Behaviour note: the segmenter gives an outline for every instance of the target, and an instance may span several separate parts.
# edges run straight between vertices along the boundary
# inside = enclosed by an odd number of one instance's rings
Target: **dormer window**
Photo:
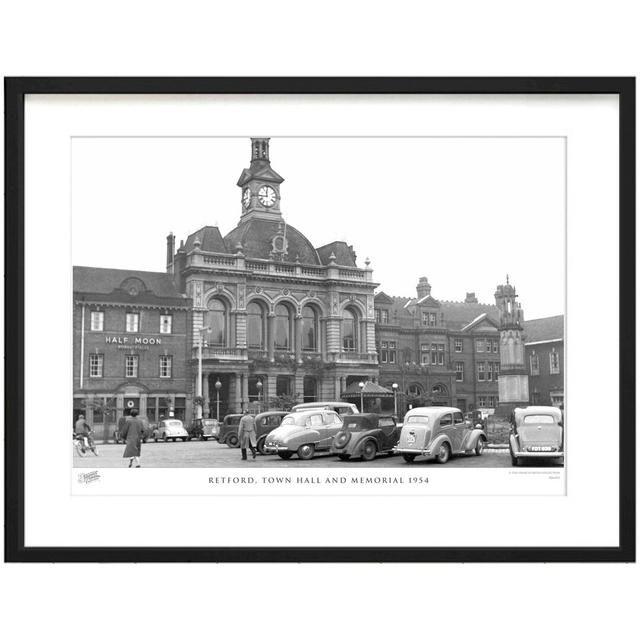
[[[422,326],[427,326],[432,327],[436,326],[437,317],[436,313],[426,312],[422,311]]]

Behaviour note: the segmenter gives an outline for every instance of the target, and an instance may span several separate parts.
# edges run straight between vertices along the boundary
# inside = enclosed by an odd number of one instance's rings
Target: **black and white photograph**
[[[253,559],[368,558],[373,546],[395,559],[423,559],[487,557],[480,549],[507,549],[510,558],[561,559],[585,547],[612,558],[627,527],[622,524],[629,436],[619,418],[629,375],[616,345],[629,343],[620,320],[620,263],[633,255],[619,247],[625,227],[629,152],[620,133],[622,81],[562,80],[567,94],[547,93],[544,82],[494,80],[418,82],[423,92],[405,93],[415,82],[356,79],[216,79],[177,84],[170,80],[90,81],[60,80],[58,93],[31,91],[24,94],[24,317],[10,318],[26,339],[23,413],[24,490],[26,547],[66,547],[74,557],[86,548],[135,549],[151,560],[159,547],[179,557],[239,558],[255,547]],[[605,377],[595,378],[593,341],[594,303],[607,295],[607,338],[596,360]],[[595,386],[613,391],[605,440],[592,398]],[[60,373],[42,381],[42,345]],[[45,411],[53,438],[25,425],[40,424]],[[43,333],[42,309],[53,309]]]
[[[245,137],[217,138],[80,137],[72,139],[73,379],[74,467],[336,468],[403,469],[409,463],[429,470],[431,462],[453,468],[563,467],[565,450],[564,366],[566,141],[563,137]]]

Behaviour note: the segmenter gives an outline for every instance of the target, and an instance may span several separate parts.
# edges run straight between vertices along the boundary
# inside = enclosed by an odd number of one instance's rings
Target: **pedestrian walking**
[[[242,456],[242,460],[247,460],[247,445],[249,446],[252,452],[252,457],[256,459],[256,433],[255,420],[248,410],[244,410],[244,414],[239,423],[238,436],[240,443],[241,452]]]
[[[126,444],[123,456],[125,458],[130,458],[129,469],[135,464],[136,469],[140,467],[141,447],[142,440],[144,436],[145,426],[141,419],[138,418],[138,410],[132,409],[130,413],[130,418],[125,421],[120,435],[125,440]]]

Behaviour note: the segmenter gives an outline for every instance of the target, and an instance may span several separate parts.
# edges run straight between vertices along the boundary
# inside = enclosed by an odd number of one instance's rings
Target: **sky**
[[[435,299],[463,301],[467,292],[475,292],[480,302],[493,303],[496,285],[504,283],[507,275],[519,294],[525,319],[564,314],[565,250],[565,139],[556,137],[520,138],[417,137],[403,138],[298,138],[276,137],[270,141],[270,164],[285,180],[281,187],[281,210],[288,224],[299,230],[317,247],[339,239],[353,245],[360,268],[368,257],[378,289],[390,295],[413,296],[419,277],[428,276]],[[243,168],[250,166],[250,131],[246,137],[182,137],[178,138],[98,137],[73,138],[72,147],[72,259],[74,265],[155,271],[165,271],[166,237],[172,231],[178,242],[205,225],[218,225],[223,236],[237,225],[241,212],[241,190],[236,184]]]

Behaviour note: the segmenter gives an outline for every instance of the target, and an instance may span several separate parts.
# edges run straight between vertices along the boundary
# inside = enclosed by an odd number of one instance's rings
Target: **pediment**
[[[393,299],[385,293],[383,292],[378,292],[380,293],[376,294],[374,298],[375,304],[393,304]]]
[[[485,312],[461,329],[466,332],[476,331],[491,332],[497,333],[499,330],[499,325],[490,317]]]
[[[434,298],[430,295],[418,300],[416,304],[422,308],[423,307],[436,308],[440,308],[440,303]]]

